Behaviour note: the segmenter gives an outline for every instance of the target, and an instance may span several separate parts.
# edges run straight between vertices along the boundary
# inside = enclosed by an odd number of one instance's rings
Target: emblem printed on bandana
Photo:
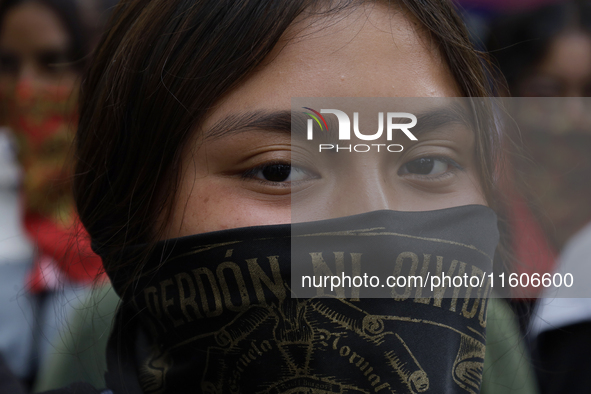
[[[490,271],[496,238],[496,219],[488,208],[474,206],[463,210],[466,223],[457,224],[456,228],[482,226],[482,216],[490,220],[490,235],[482,245],[472,241],[473,231],[464,231],[470,236],[446,238],[440,234],[416,231],[406,234],[382,222],[408,224],[398,219],[407,213],[394,212],[359,215],[353,223],[343,223],[347,218],[326,221],[325,228],[300,231],[295,238],[292,225],[255,227],[252,233],[240,233],[239,229],[169,241],[155,255],[166,256],[166,263],[154,262],[158,269],[141,276],[132,304],[139,313],[149,346],[140,352],[141,342],[135,344],[136,359],[144,359],[139,365],[139,383],[144,393],[151,394],[192,392],[219,393],[478,393],[482,379],[485,345],[487,290],[464,292],[451,288],[438,290],[438,294],[400,289],[388,298],[339,297],[336,291],[325,290],[325,297],[299,298],[290,284],[293,262],[308,266],[312,271],[321,259],[325,270],[338,272],[337,265],[358,264],[362,268],[375,261],[372,254],[377,245],[383,245],[388,259],[378,264],[389,264],[389,272],[429,273]],[[364,229],[386,227],[387,233],[352,237]],[[414,211],[411,216],[419,229],[426,227]],[[302,240],[302,244],[294,248],[293,239]],[[444,217],[439,220],[447,226],[450,220]],[[372,222],[359,224],[360,218]]]

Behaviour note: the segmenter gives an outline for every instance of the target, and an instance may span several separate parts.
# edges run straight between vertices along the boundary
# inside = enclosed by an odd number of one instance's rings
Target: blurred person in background
[[[591,221],[591,121],[589,117],[591,100],[583,98],[591,96],[591,3],[587,1],[566,1],[546,6],[530,11],[500,18],[491,25],[487,48],[496,59],[500,70],[507,82],[507,95],[527,98],[513,101],[514,106],[520,106],[520,117],[516,120],[520,127],[520,136],[524,149],[524,159],[516,160],[507,193],[514,187],[527,198],[514,198],[508,210],[512,219],[508,229],[517,263],[516,271],[535,272],[553,272],[556,268],[556,260],[560,261],[559,272],[579,272],[578,280],[589,281],[589,275],[580,270],[586,265],[591,267],[591,258],[580,251],[591,242],[591,232],[580,230]],[[568,393],[588,392],[591,385],[589,370],[591,366],[587,355],[591,349],[591,306],[588,299],[543,299],[538,300],[538,309],[521,314],[522,325],[532,338],[532,350],[539,363],[537,367],[542,393]],[[544,297],[542,293],[531,293],[531,297]],[[530,305],[534,302],[521,301],[521,305]],[[526,99],[544,97],[561,99]],[[528,322],[532,316],[533,326]]]
[[[32,342],[30,336],[22,335],[23,326],[28,323],[24,316],[31,317],[29,294],[22,294],[22,285],[16,286],[10,283],[14,278],[25,278],[31,266],[33,251],[32,245],[25,233],[22,221],[20,195],[19,191],[21,176],[21,170],[18,164],[16,155],[17,151],[16,144],[13,137],[8,128],[1,126],[0,131],[0,273],[0,309],[0,353],[11,354],[10,367],[16,371],[23,371],[27,369],[27,359],[32,347]]]
[[[4,289],[0,301],[0,351],[10,368],[30,385],[39,367],[47,358],[67,316],[67,304],[76,302],[78,295],[83,294],[101,273],[101,261],[92,251],[81,226],[77,222],[70,191],[71,173],[68,155],[77,123],[77,99],[81,74],[102,25],[104,13],[114,2],[83,0],[0,0],[0,104],[3,110],[3,123],[10,129],[18,143],[18,159],[23,171],[21,192],[24,215],[23,223],[28,237],[34,245],[34,254],[22,252],[21,260],[29,261],[22,264],[0,264],[0,288]],[[11,237],[0,239],[3,249],[11,250],[16,246]],[[12,201],[8,209],[16,218],[18,205]],[[11,255],[5,252],[0,259],[9,260]],[[11,165],[5,159],[2,164],[4,169]],[[10,226],[4,221],[1,226]]]

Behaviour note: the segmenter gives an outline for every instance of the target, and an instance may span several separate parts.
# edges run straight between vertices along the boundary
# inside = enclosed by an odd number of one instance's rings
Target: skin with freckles
[[[284,45],[279,45],[263,64],[212,109],[205,123],[199,127],[184,154],[180,190],[164,238],[170,238],[231,228],[324,219],[383,209],[412,211],[438,209],[468,204],[486,204],[476,173],[473,133],[465,125],[451,124],[423,134],[415,144],[405,140],[402,154],[373,154],[351,158],[311,154],[309,149],[292,141],[289,133],[255,129],[211,138],[207,132],[228,117],[255,111],[291,111],[291,97],[458,97],[460,92],[445,62],[412,20],[407,19],[401,12],[382,5],[364,5],[343,15],[322,16],[307,26],[296,25],[286,33]],[[305,214],[292,217],[292,202],[296,199],[307,202]],[[329,165],[321,160],[336,160],[338,166]]]

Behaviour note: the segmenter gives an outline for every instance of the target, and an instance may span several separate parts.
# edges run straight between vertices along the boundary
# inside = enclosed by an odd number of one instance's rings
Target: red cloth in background
[[[509,214],[508,214],[511,237],[511,244],[514,257],[514,263],[511,272],[516,273],[519,275],[523,273],[528,274],[529,278],[532,278],[532,274],[537,273],[541,276],[545,273],[554,273],[557,257],[557,253],[551,245],[541,226],[535,217],[524,198],[516,195],[513,195],[510,201]],[[533,287],[530,283],[529,287],[512,289],[514,292],[513,297],[517,299],[527,299],[539,297],[544,288],[543,286]]]
[[[99,281],[105,280],[101,258],[92,251],[89,237],[84,228],[77,220],[70,230],[62,228],[50,220],[39,215],[29,214],[25,216],[25,227],[29,235],[38,248],[37,256],[32,270],[29,275],[28,285],[31,292],[36,293],[56,289],[66,281],[82,285],[92,285],[94,281]]]

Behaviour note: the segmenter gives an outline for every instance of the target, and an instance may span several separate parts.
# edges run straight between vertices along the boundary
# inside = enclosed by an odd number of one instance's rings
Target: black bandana
[[[441,287],[433,293],[413,288],[387,289],[388,298],[362,298],[377,295],[363,288],[353,289],[313,288],[314,293],[331,297],[293,298],[302,289],[295,289],[292,275],[338,272],[339,263],[347,273],[360,274],[376,260],[371,256],[378,249],[384,249],[391,262],[390,274],[447,275],[482,274],[492,272],[492,259],[498,240],[495,214],[486,207],[474,205],[435,211],[417,212],[380,211],[343,218],[301,224],[252,227],[220,231],[159,242],[142,276],[120,309],[109,345],[107,384],[117,393],[479,393],[485,347],[486,301],[487,288],[471,295],[464,290]],[[115,289],[120,289],[122,281],[127,279],[125,271],[111,277]],[[303,269],[291,271],[292,262]]]

